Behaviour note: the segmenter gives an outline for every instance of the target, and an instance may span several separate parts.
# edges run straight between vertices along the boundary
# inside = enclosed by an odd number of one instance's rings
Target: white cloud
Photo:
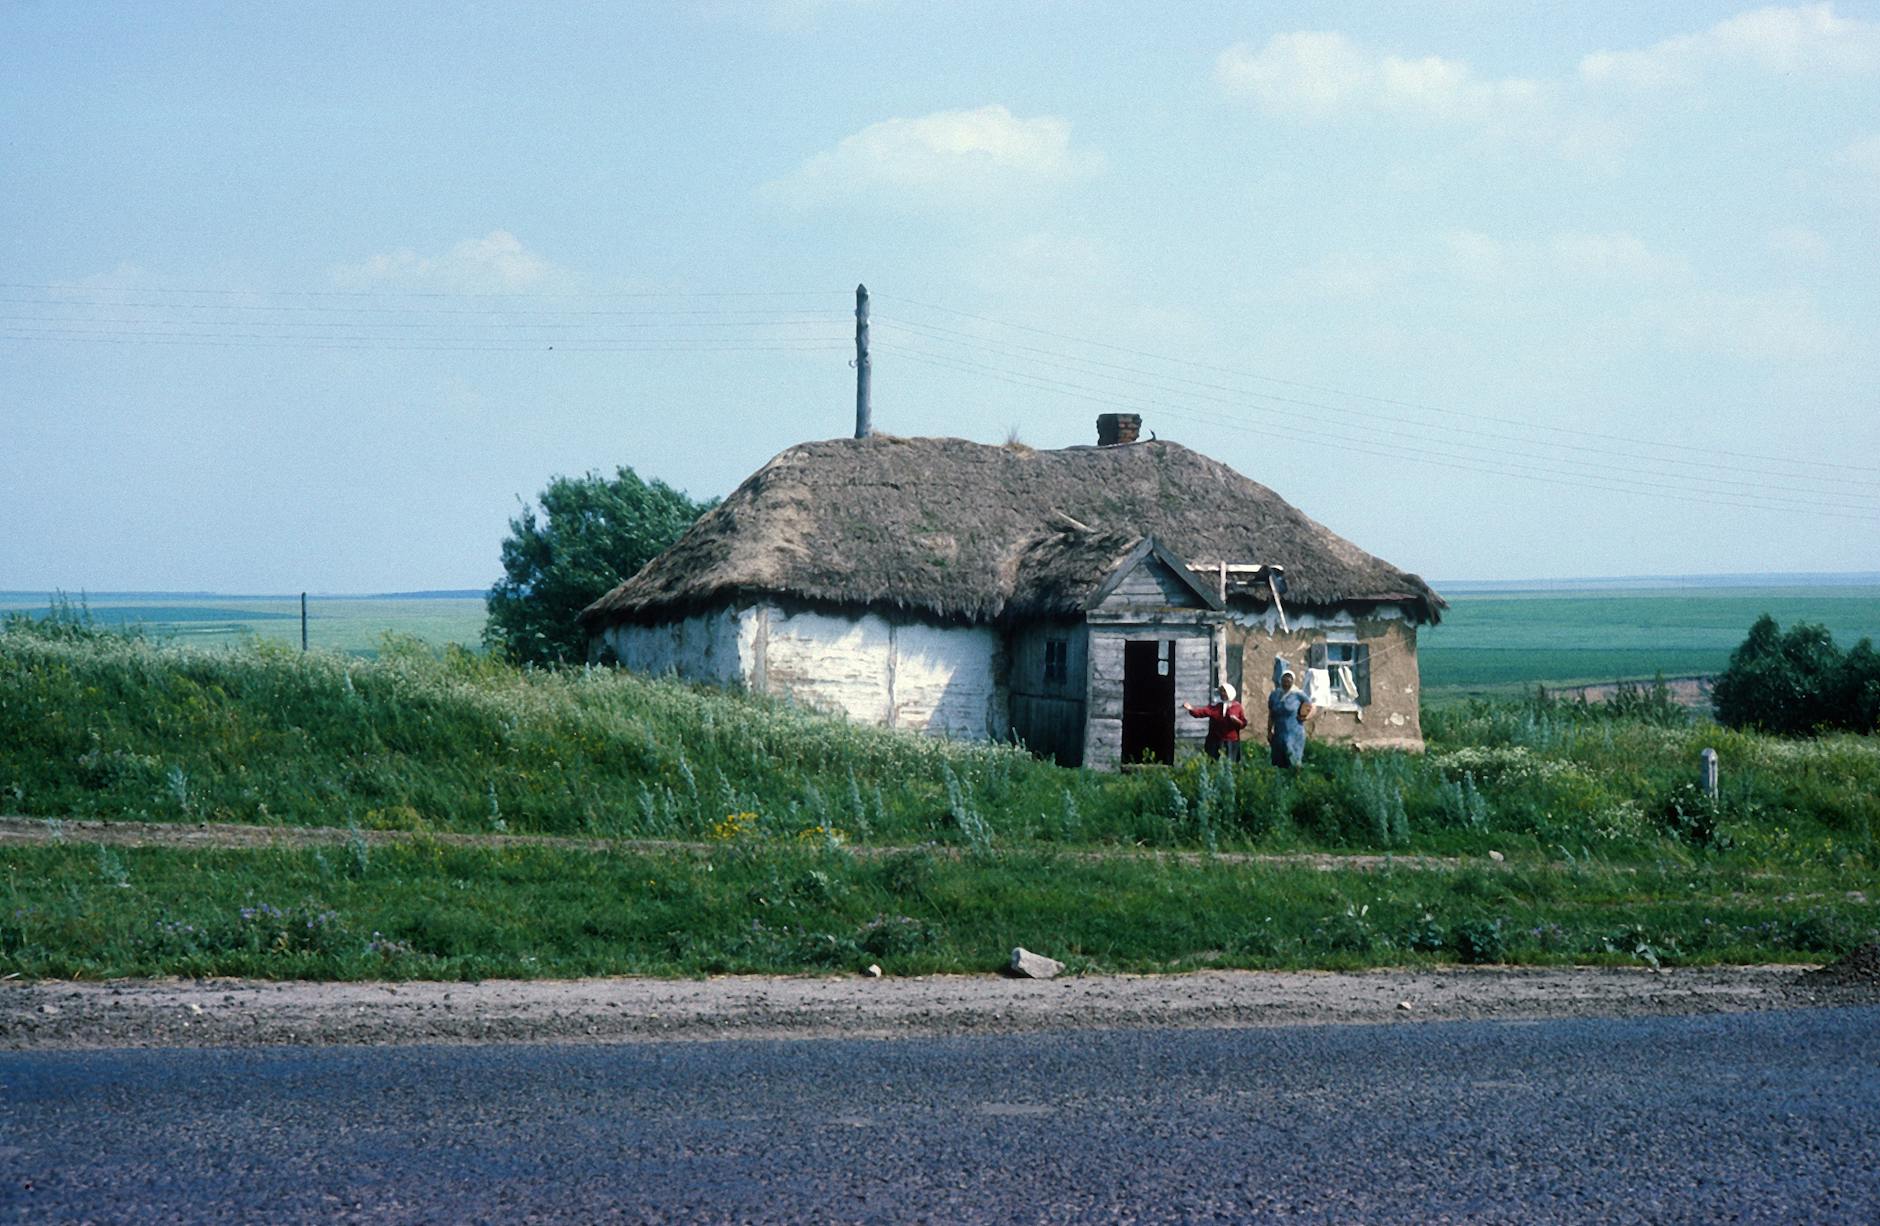
[[[856,198],[877,200],[901,207],[972,206],[1045,194],[1100,172],[1105,164],[1101,153],[1072,146],[1069,122],[1049,115],[1021,120],[997,104],[970,110],[942,111],[918,118],[894,118],[878,122],[842,139],[834,148],[812,156],[791,174],[763,185],[764,195],[800,209]]]
[[[1267,115],[1303,121],[1395,119],[1466,132],[1504,142],[1546,147],[1597,170],[1614,171],[1641,116],[1624,114],[1612,87],[1659,88],[1694,84],[1708,73],[1735,68],[1806,79],[1880,72],[1880,22],[1840,15],[1831,2],[1787,7],[1767,7],[1737,14],[1696,33],[1679,35],[1643,49],[1600,51],[1581,58],[1577,72],[1538,78],[1481,75],[1464,60],[1432,55],[1418,57],[1366,46],[1337,31],[1297,31],[1275,35],[1262,44],[1236,43],[1217,56],[1213,76],[1224,94],[1248,100]]]
[[[1880,22],[1838,16],[1831,2],[1789,7],[1768,7],[1732,16],[1699,33],[1677,36],[1641,50],[1599,52],[1585,57],[1579,67],[1581,78],[1590,84],[1664,88],[1690,84],[1714,68],[1744,66],[1788,76],[1832,76],[1880,71]]]
[[[1464,61],[1432,56],[1411,59],[1369,50],[1337,32],[1304,31],[1275,35],[1258,49],[1247,43],[1232,45],[1216,59],[1215,80],[1229,94],[1246,97],[1268,113],[1309,118],[1330,118],[1361,114],[1396,115],[1443,123],[1484,123],[1545,105],[1544,90],[1539,82],[1518,78],[1492,79],[1478,76]]]
[[[572,275],[529,249],[511,233],[497,229],[482,238],[464,240],[438,256],[423,256],[408,248],[374,255],[360,262],[334,268],[332,278],[335,283],[350,288],[389,288],[424,289],[461,293],[551,292],[568,287]]]

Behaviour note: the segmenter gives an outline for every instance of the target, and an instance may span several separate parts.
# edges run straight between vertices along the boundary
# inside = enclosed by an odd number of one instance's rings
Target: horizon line
[[[1716,585],[1735,580],[1734,585],[1767,584],[1771,581],[1792,580],[1832,581],[1844,585],[1880,584],[1880,571],[1767,571],[1648,573],[1625,575],[1598,575],[1431,579],[1432,586],[1473,587],[1593,586],[1619,584],[1659,583],[1673,586],[1698,583]],[[170,589],[142,588],[66,588],[58,587],[0,588],[0,599],[17,598],[51,599],[60,596],[70,599],[143,597],[292,600],[304,594],[298,591],[276,592],[234,591],[194,588]],[[488,586],[471,588],[433,587],[388,591],[305,591],[308,599],[429,599],[485,597],[489,590]]]

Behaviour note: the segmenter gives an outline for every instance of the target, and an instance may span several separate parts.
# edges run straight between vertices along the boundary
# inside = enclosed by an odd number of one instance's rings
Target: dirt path
[[[633,1041],[750,1038],[882,1037],[1124,1027],[1193,1027],[1653,1015],[1732,1012],[1880,1001],[1874,986],[1838,988],[1810,983],[1792,966],[1652,970],[1616,968],[1458,968],[1340,973],[1207,972],[1172,976],[1097,976],[1040,981],[969,975],[875,980],[859,977],[729,977],[700,980],[637,979],[341,984],[212,980],[0,983],[0,1049],[328,1044]]]
[[[423,839],[458,846],[530,846],[590,852],[617,850],[663,853],[706,854],[723,845],[679,840],[586,838],[552,835],[364,830],[336,827],[262,826],[227,823],[176,823],[0,816],[0,845],[43,845],[60,841],[121,846],[249,849],[275,847],[293,848],[344,844],[357,835],[374,847]],[[1373,871],[1388,867],[1415,869],[1506,866],[1504,862],[1488,858],[1388,856],[1370,854],[1201,852],[1119,848],[1066,850],[1063,854],[1076,859],[1162,858],[1185,863],[1219,862],[1306,866],[1328,871],[1343,869]],[[847,848],[856,856],[874,858],[914,849],[908,847],[856,845]],[[929,845],[927,849],[943,855],[959,855],[961,849]]]

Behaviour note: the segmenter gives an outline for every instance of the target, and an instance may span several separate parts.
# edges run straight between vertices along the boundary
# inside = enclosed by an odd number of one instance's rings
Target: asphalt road
[[[0,1220],[356,1220],[1053,1221],[1245,1220],[1265,1215],[1364,1221],[1880,1221],[1880,1007],[1695,1017],[1166,1031],[1111,1031],[929,1039],[374,1048],[104,1051],[0,1054]]]

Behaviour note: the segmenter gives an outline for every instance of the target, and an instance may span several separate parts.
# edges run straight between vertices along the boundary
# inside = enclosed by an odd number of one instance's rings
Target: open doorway
[[[1131,640],[1124,643],[1124,673],[1121,742],[1122,760],[1126,765],[1150,761],[1172,765],[1174,760],[1176,680],[1174,673],[1174,642],[1170,640]]]

